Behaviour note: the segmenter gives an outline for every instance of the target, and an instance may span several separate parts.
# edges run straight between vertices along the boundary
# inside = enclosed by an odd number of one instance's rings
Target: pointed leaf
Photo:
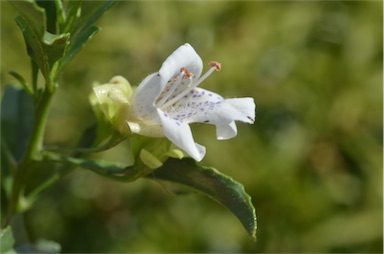
[[[256,231],[257,227],[255,210],[251,202],[251,198],[245,191],[243,186],[229,177],[210,167],[200,167],[194,160],[190,159],[176,160],[178,159],[169,159],[163,166],[152,173],[151,177],[155,179],[161,179],[185,185],[201,192],[207,195],[223,205],[231,211],[241,222],[251,237],[256,241]]]
[[[100,31],[100,27],[92,26],[87,28],[80,32],[77,36],[72,39],[69,47],[67,51],[66,52],[61,64],[61,69],[69,63],[80,51],[86,44],[89,40],[93,38],[94,34],[95,36],[98,31]]]
[[[66,13],[66,19],[64,24],[62,24],[60,32],[61,31],[67,33],[67,32],[71,32],[78,18],[80,17],[81,13],[81,5],[82,1],[72,0],[73,1],[68,1],[65,9]]]
[[[34,92],[33,89],[24,78],[20,74],[15,71],[9,71],[9,74],[15,78],[15,79],[19,81],[19,82],[26,91],[31,95],[33,95]]]
[[[104,1],[82,1],[81,4],[81,15],[77,21],[71,33],[72,34],[76,36],[76,34],[81,32],[82,30],[86,29],[94,24],[98,18],[99,19],[102,15],[102,14],[112,7],[112,5],[116,3],[116,1],[108,0]]]
[[[66,17],[64,7],[62,1],[63,0],[54,0],[56,11],[57,18],[57,22],[60,26],[60,27],[65,23],[66,19]],[[61,31],[62,33],[62,30],[58,30]]]

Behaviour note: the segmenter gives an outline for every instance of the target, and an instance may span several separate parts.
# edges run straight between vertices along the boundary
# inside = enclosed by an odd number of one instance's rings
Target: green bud
[[[120,76],[114,76],[108,83],[100,85],[96,84],[93,88],[94,92],[90,97],[91,104],[92,104],[99,119],[105,120],[111,124],[116,130],[125,135],[129,133],[131,135],[131,131],[126,121],[128,117],[130,108],[130,104],[129,99],[132,94],[132,88],[128,81],[124,77]]]

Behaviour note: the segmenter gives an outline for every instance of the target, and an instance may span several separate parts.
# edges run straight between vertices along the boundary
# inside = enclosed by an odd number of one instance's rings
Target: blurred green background
[[[222,63],[223,70],[212,75],[202,86],[228,97],[254,96],[257,105],[255,125],[238,124],[239,133],[236,138],[226,141],[216,141],[214,126],[198,125],[193,127],[196,140],[207,147],[207,156],[200,164],[213,166],[242,183],[252,198],[258,217],[258,242],[252,242],[236,218],[222,207],[204,196],[194,193],[178,195],[178,188],[167,183],[143,179],[131,184],[123,184],[104,179],[90,172],[75,171],[45,193],[27,215],[28,232],[36,239],[43,238],[60,242],[63,253],[78,252],[97,253],[118,252],[258,252],[262,253],[335,252],[383,252],[383,188],[383,115],[383,25],[381,1],[274,2],[258,1],[210,1],[180,2],[129,1],[121,2],[106,13],[98,23],[102,30],[65,71],[51,111],[45,143],[68,146],[75,144],[85,128],[96,122],[88,101],[92,81],[106,82],[114,75],[123,75],[135,86],[148,74],[157,71],[167,56],[181,44],[188,42],[195,48],[206,64],[213,59]],[[29,63],[21,33],[13,19],[17,14],[9,3],[1,2],[1,78],[2,92],[5,85],[16,82],[7,72],[14,69],[26,77],[30,76]],[[110,151],[96,155],[103,159],[124,161],[128,152],[127,144],[123,143]]]

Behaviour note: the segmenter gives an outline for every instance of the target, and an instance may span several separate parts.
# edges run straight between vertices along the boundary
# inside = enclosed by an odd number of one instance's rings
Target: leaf
[[[18,89],[13,86],[8,86],[5,90],[1,103],[1,117],[2,137],[9,148],[10,152],[14,156],[16,160],[19,160],[22,156],[26,148],[27,142],[31,133],[32,128],[33,124],[33,118],[34,114],[33,109],[33,103],[32,99],[26,91],[22,89]]]
[[[27,0],[23,1],[9,1],[17,10],[24,18],[34,32],[32,33],[36,34],[37,38],[41,39],[43,37],[44,33],[46,30],[46,18],[44,9],[38,6],[35,2],[35,1],[30,0]]]
[[[65,9],[66,13],[66,19],[64,24],[62,24],[60,31],[64,32],[65,33],[72,31],[74,25],[78,18],[80,17],[81,13],[81,5],[82,1],[72,0],[70,1],[68,1]]]
[[[12,230],[10,226],[9,226],[0,231],[0,253],[8,254],[12,254],[16,253],[13,247],[15,243],[15,241],[13,235]]]
[[[225,175],[213,168],[209,167],[201,167],[193,160],[188,158],[183,160],[173,159],[169,159],[164,165],[153,172],[150,177],[156,179],[165,180],[185,185],[201,192],[212,198],[226,207],[239,219],[251,237],[256,241],[256,235],[257,223],[255,210],[251,202],[251,198],[245,191],[243,186],[228,176]]]
[[[66,17],[64,7],[62,1],[63,0],[54,0],[56,14],[57,16],[57,22],[60,26],[60,27],[65,23],[66,19]]]
[[[15,71],[9,71],[9,74],[15,78],[15,79],[19,81],[19,82],[26,91],[31,95],[33,95],[34,92],[33,89],[24,78],[20,74]]]
[[[110,8],[116,3],[116,1],[108,0],[104,1],[81,1],[81,15],[77,21],[72,31],[71,32],[75,37],[77,33],[82,33],[82,30],[86,29],[94,24],[102,15],[105,12]]]
[[[109,0],[100,2],[76,1],[70,1],[67,6],[68,12],[68,16],[67,23],[63,27],[64,31],[71,33],[71,41],[69,49],[66,51],[65,56],[61,64],[61,68],[67,65],[80,51],[97,32],[100,31],[100,28],[93,25],[96,21],[105,12],[117,2]]]
[[[101,29],[95,26],[91,26],[84,30],[79,34],[71,40],[70,46],[68,48],[62,61],[60,68],[61,69],[69,63],[80,51],[88,42]]]
[[[46,20],[46,27],[48,32],[52,33],[56,33],[56,29],[57,15],[56,5],[54,1],[38,0],[36,0],[37,5],[41,7],[45,10]]]
[[[16,21],[23,33],[23,35],[26,45],[28,54],[34,61],[37,64],[46,80],[50,80],[50,74],[53,67],[56,62],[61,59],[64,53],[65,49],[68,44],[69,40],[69,34],[65,34],[55,35],[48,32],[45,32],[42,37],[37,33],[24,17],[18,16],[16,19]]]

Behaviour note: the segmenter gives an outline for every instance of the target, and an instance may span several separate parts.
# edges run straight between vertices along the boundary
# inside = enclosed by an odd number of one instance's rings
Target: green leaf
[[[92,27],[89,27],[84,30],[71,40],[70,46],[68,48],[62,61],[60,68],[61,69],[69,63],[80,51],[87,43],[90,39],[92,39],[95,34],[99,31],[100,31],[100,28],[94,26],[90,26]]]
[[[31,95],[35,94],[34,93],[33,89],[28,83],[20,74],[15,71],[10,71],[9,74],[15,78],[15,79],[19,81],[19,82],[26,91]]]
[[[46,53],[48,57],[50,72],[52,68],[53,68],[57,61],[58,61],[63,57],[67,47],[69,44],[69,39],[70,35],[68,34],[63,34],[55,35],[48,32],[46,32],[43,39],[44,41],[43,45]]]
[[[42,38],[46,29],[46,18],[44,9],[38,6],[35,2],[36,1],[29,0],[26,0],[22,1],[9,1],[17,10],[24,18],[29,25],[30,25],[31,29],[38,39]]]
[[[65,32],[71,32],[71,41],[69,49],[66,51],[65,56],[61,64],[61,68],[67,65],[80,51],[88,42],[88,41],[101,29],[93,25],[97,19],[112,6],[116,2],[109,0],[105,1],[92,2],[84,1],[70,1],[67,6],[68,12],[68,16],[67,21],[63,28]]]
[[[55,35],[45,31],[41,37],[33,28],[27,21],[23,16],[19,16],[15,19],[17,23],[22,30],[27,49],[28,54],[34,61],[37,64],[46,80],[50,80],[51,71],[54,65],[58,60],[62,58],[65,50],[69,42],[69,34],[65,34]]]
[[[61,25],[61,31],[65,33],[70,32],[72,31],[73,27],[80,16],[81,14],[81,5],[82,1],[72,0],[70,1],[68,1],[65,9],[66,13],[66,18],[64,24]]]
[[[72,31],[71,32],[75,37],[77,33],[82,33],[82,30],[86,29],[94,24],[102,15],[105,12],[110,8],[116,3],[116,1],[108,0],[104,1],[81,1],[81,14],[74,27]]]
[[[16,253],[13,247],[15,243],[15,241],[13,235],[12,230],[10,226],[9,226],[0,231],[0,253],[9,254],[11,254]]]
[[[57,23],[61,26],[65,23],[66,19],[66,17],[64,7],[62,1],[63,0],[54,0],[55,7],[56,9]],[[60,31],[62,31],[61,29]]]
[[[164,165],[156,170],[151,174],[151,178],[165,180],[185,185],[201,192],[207,195],[223,205],[231,211],[241,222],[251,237],[256,241],[256,232],[257,226],[255,210],[251,202],[251,198],[245,191],[243,186],[228,176],[225,175],[213,168],[209,167],[200,167],[193,159],[185,159],[181,160],[175,159],[169,159]]]
[[[17,161],[21,158],[26,148],[29,137],[30,136],[34,120],[33,103],[32,99],[26,91],[22,89],[18,89],[13,86],[8,86],[5,91],[1,103],[1,116],[2,138],[8,146],[11,153]]]
[[[46,25],[47,31],[51,33],[56,33],[57,14],[56,5],[54,1],[38,0],[36,0],[36,3],[45,10],[46,20],[47,18]]]

